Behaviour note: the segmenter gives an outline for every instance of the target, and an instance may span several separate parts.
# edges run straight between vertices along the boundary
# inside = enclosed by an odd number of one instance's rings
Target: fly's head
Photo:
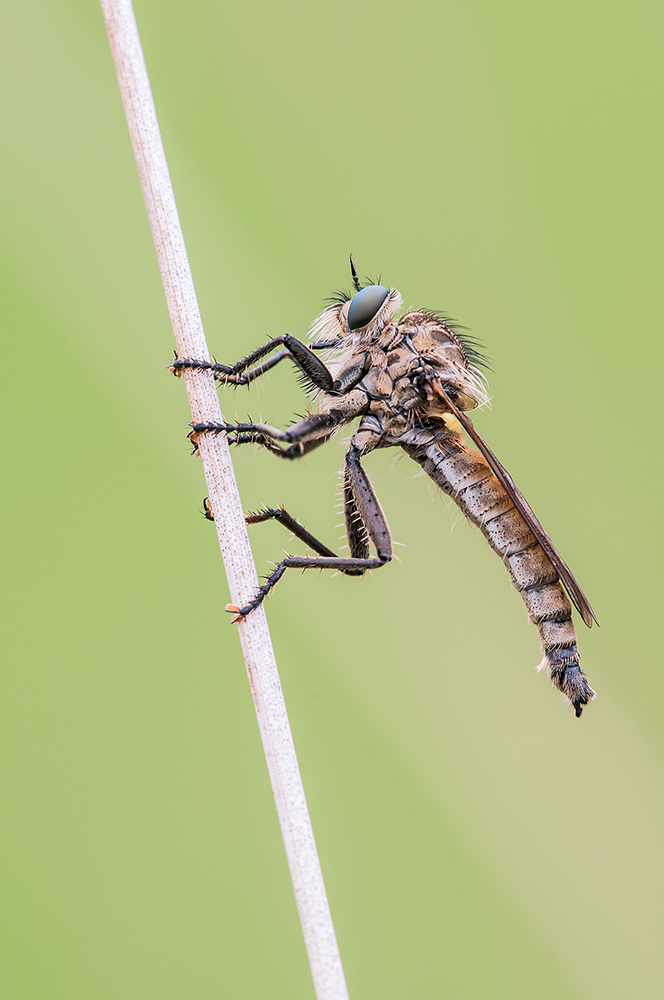
[[[375,342],[390,323],[402,304],[402,298],[397,290],[377,283],[361,286],[352,255],[351,256],[351,268],[356,291],[352,297],[346,292],[337,293],[327,307],[314,321],[310,330],[311,340],[334,341],[345,347],[354,344],[369,344]]]

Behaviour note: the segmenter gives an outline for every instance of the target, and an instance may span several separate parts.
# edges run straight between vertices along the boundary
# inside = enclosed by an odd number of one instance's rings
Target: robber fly
[[[238,621],[258,607],[288,568],[334,569],[355,577],[388,564],[393,554],[389,525],[360,459],[376,448],[400,446],[460,508],[467,519],[479,529],[502,560],[540,636],[543,653],[542,667],[580,718],[584,707],[595,695],[578,663],[577,638],[571,615],[570,598],[588,628],[596,619],[590,604],[512,478],[474,428],[466,412],[488,401],[487,383],[478,365],[483,361],[472,340],[441,315],[419,309],[397,316],[403,301],[398,290],[374,283],[362,287],[351,255],[354,295],[339,293],[312,324],[309,347],[289,334],[273,339],[232,366],[176,357],[171,369],[178,376],[185,368],[211,371],[221,384],[246,385],[289,357],[299,369],[305,386],[318,394],[318,410],[284,430],[262,423],[193,423],[190,436],[194,444],[202,433],[226,433],[234,444],[254,443],[286,460],[300,458],[332,438],[340,428],[359,417],[359,423],[344,460],[343,500],[350,557],[339,557],[282,508],[266,509],[247,517],[248,524],[277,519],[317,554],[312,556],[289,555],[282,559],[246,607],[228,606]],[[324,365],[316,351],[330,351],[332,360]],[[463,432],[473,441],[478,450],[468,447]]]

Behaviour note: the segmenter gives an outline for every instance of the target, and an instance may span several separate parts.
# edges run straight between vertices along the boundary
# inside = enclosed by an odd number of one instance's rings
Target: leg
[[[268,450],[284,458],[298,458],[327,441],[348,418],[338,410],[333,410],[328,413],[309,415],[284,432],[267,424],[250,422],[237,424],[193,423],[189,437],[196,453],[198,436],[202,433],[233,433],[230,443],[238,445],[248,443],[260,444]],[[275,442],[282,442],[290,447],[281,447]]]
[[[392,544],[389,529],[380,505],[367,476],[361,466],[359,452],[352,446],[347,454],[344,481],[344,502],[348,535],[351,553],[351,557],[337,557],[284,511],[280,512],[265,511],[247,518],[248,523],[254,523],[274,517],[283,521],[302,540],[320,554],[314,557],[289,555],[278,564],[249,604],[241,609],[231,604],[225,609],[235,615],[234,621],[238,621],[260,605],[288,568],[306,569],[311,568],[338,570],[348,575],[363,575],[367,570],[379,568],[389,562],[392,556]],[[373,542],[377,553],[375,557],[370,557],[369,539]]]
[[[286,357],[291,357],[302,373],[304,379],[309,386],[328,392],[333,391],[333,379],[328,369],[305,344],[290,335],[283,335],[272,340],[254,351],[231,367],[211,362],[176,358],[170,367],[170,371],[178,377],[184,369],[204,370],[211,371],[216,380],[236,385],[246,384],[266,372]],[[286,351],[281,351],[272,359],[254,368],[254,364],[281,345],[286,347]]]
[[[254,524],[273,519],[282,524],[309,547],[321,556],[335,558],[335,553],[321,542],[306,529],[282,507],[275,509],[266,508],[253,514],[249,514],[245,519],[247,524]]]
[[[245,519],[247,524],[255,524],[270,520],[276,520],[289,530],[309,547],[322,556],[335,558],[335,553],[321,542],[306,529],[282,507],[274,509],[266,508],[258,512],[248,514]],[[209,499],[205,498],[203,502],[203,514],[209,520],[214,521],[214,515],[209,503]]]
[[[344,477],[344,503],[347,532],[352,555],[366,557],[369,552],[369,538],[373,543],[379,557],[387,561],[391,559],[393,550],[390,531],[384,514],[371,484],[360,462],[360,452],[355,446],[351,446],[346,456],[346,465]]]
[[[230,440],[231,444],[239,445],[248,443],[259,444],[268,451],[284,459],[298,459],[303,457],[328,441],[332,435],[321,436],[316,439],[303,443],[293,444],[286,448],[281,447],[268,437],[252,433],[240,434]]]
[[[195,361],[188,359],[175,359],[169,369],[171,373],[179,377],[180,372],[188,367],[198,370],[211,370],[216,381],[237,386],[248,384],[267,372],[283,360],[291,356],[289,350],[283,350],[258,366],[249,369],[240,375],[232,375],[232,369],[214,362]]]

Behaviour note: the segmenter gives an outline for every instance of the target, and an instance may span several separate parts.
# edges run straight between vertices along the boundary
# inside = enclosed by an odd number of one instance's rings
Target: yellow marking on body
[[[454,431],[463,433],[464,429],[461,424],[456,417],[452,414],[448,412],[444,412],[442,418],[445,423],[450,429]]]

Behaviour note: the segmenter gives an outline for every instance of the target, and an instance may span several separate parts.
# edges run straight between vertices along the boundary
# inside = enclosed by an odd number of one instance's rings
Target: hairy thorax
[[[486,399],[486,391],[480,375],[468,363],[465,353],[453,331],[437,317],[419,311],[405,314],[398,323],[389,323],[372,342],[351,335],[342,342],[336,364],[330,366],[334,377],[342,382],[356,371],[362,376],[355,386],[341,398],[327,397],[322,402],[321,411],[340,410],[350,418],[351,413],[362,418],[353,442],[362,453],[381,447],[404,445],[424,445],[445,430],[445,422],[450,416],[433,388],[436,379],[446,386],[459,409],[472,409]]]

